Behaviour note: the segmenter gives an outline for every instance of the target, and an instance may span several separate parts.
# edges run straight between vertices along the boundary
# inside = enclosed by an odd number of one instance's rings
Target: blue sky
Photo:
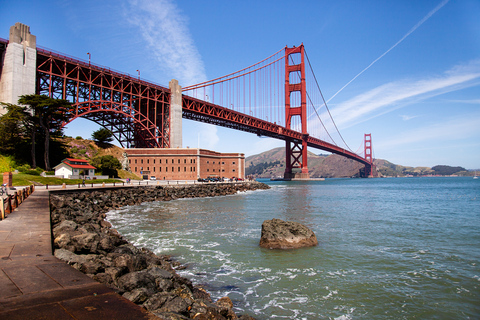
[[[32,34],[37,35],[37,45],[86,60],[90,51],[92,62],[136,76],[139,69],[142,78],[166,86],[173,77],[184,86],[219,77],[251,65],[287,46],[304,44],[321,89],[339,129],[345,140],[354,151],[362,144],[363,133],[372,133],[374,157],[409,166],[459,165],[471,169],[480,169],[480,0],[369,1],[175,1],[171,0],[61,1],[0,1],[0,37],[7,38],[10,26],[17,22],[29,25]],[[222,152],[241,152],[249,156],[285,144],[281,141],[184,120],[183,146],[206,148]],[[97,126],[85,120],[76,120],[67,127],[66,135],[88,138]]]

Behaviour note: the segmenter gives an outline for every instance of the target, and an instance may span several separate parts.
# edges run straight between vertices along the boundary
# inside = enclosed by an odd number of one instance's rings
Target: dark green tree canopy
[[[109,130],[105,128],[101,128],[98,130],[93,132],[92,135],[92,139],[96,142],[101,144],[104,143],[109,143],[113,141],[114,140],[113,135],[113,133]]]
[[[118,175],[117,169],[118,170],[122,168],[121,164],[118,159],[114,157],[111,155],[104,155],[106,156],[97,157],[92,160],[91,164],[95,167],[104,175],[106,175],[115,177],[119,176]]]
[[[28,134],[26,121],[29,115],[26,113],[24,108],[13,104],[1,103],[7,111],[0,119],[0,152],[7,154],[16,155],[24,142],[25,138]]]
[[[67,120],[66,116],[71,108],[70,102],[66,100],[54,99],[47,96],[31,94],[33,95],[22,95],[18,101],[20,105],[16,105],[0,102],[0,105],[7,109],[7,113],[0,117],[0,151],[6,154],[14,155],[23,161],[31,162],[31,167],[36,168],[36,155],[37,157],[36,144],[43,139],[43,156],[46,170],[50,170],[50,153],[52,152],[50,144],[50,136],[62,134],[62,124]],[[56,149],[54,154],[58,156],[58,150]],[[53,143],[53,149],[58,147]],[[30,150],[30,155],[27,155],[28,150]]]
[[[37,132],[44,136],[44,152],[45,170],[49,171],[51,170],[50,161],[50,138],[51,134],[55,134],[61,132],[62,124],[66,119],[66,111],[71,110],[71,105],[69,101],[61,99],[54,99],[44,95],[22,95],[18,101],[19,104],[25,105],[28,116],[26,121],[27,125],[30,129],[31,134],[32,152],[32,166],[36,168],[35,151],[35,137]]]

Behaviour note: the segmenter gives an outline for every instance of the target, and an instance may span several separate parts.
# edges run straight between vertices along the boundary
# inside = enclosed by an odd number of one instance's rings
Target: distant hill
[[[326,178],[337,177],[350,177],[358,175],[360,170],[363,166],[358,162],[336,155],[317,155],[311,152],[308,152],[308,164],[310,177],[314,178],[318,178],[322,177]],[[246,158],[245,162],[246,170],[246,175],[252,175],[259,178],[283,177],[285,169],[285,148],[280,147],[255,155]],[[263,168],[263,170],[259,172],[258,168]]]
[[[327,155],[323,154],[317,155],[308,151],[308,167],[311,178],[324,178],[355,177],[359,176],[359,170],[364,166],[357,162],[335,154]],[[246,175],[251,175],[257,178],[264,178],[283,177],[285,169],[285,148],[280,147],[255,155],[247,157],[245,161],[246,171]],[[473,175],[473,172],[469,172],[462,167],[436,166],[432,168],[426,167],[411,167],[394,164],[386,160],[376,158],[374,162],[381,176],[414,176],[437,175]]]

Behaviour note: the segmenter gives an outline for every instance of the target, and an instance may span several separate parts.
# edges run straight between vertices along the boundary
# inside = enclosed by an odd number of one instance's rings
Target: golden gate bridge
[[[285,179],[308,178],[307,147],[314,148],[340,155],[364,164],[365,168],[363,175],[367,177],[375,174],[373,159],[371,135],[365,133],[362,153],[354,153],[344,141],[329,111],[303,45],[296,47],[285,47],[263,60],[246,68],[219,78],[183,88],[170,84],[169,88],[105,67],[44,48],[36,47],[35,93],[70,101],[72,109],[62,111],[66,117],[63,127],[79,117],[88,119],[110,130],[123,148],[174,148],[173,137],[175,131],[174,104],[181,105],[181,117],[282,140],[286,142],[286,162]],[[0,56],[5,56],[8,40],[0,39]],[[335,142],[332,132],[338,137]]]

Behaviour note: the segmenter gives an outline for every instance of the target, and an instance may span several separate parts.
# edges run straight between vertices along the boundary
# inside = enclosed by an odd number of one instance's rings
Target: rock
[[[149,297],[149,293],[147,289],[145,288],[138,288],[131,291],[132,292],[127,292],[123,294],[123,297],[127,298],[129,300],[137,304],[141,304],[145,302],[148,298]]]
[[[55,257],[56,257],[61,260],[65,261],[71,264],[75,263],[79,263],[84,264],[87,260],[87,256],[85,255],[78,255],[68,250],[62,249],[56,249],[54,253]]]
[[[156,286],[155,279],[149,274],[143,271],[137,271],[135,272],[131,272],[126,274],[122,276],[117,280],[119,288],[125,291],[131,291],[137,288],[141,288],[141,287],[149,289],[154,290]]]
[[[233,303],[229,297],[223,297],[218,300],[215,304],[219,309],[221,315],[228,319],[232,319],[233,320],[237,319],[237,317],[233,310]]]
[[[271,220],[265,220],[262,225],[262,229],[260,242],[259,246],[270,249],[293,249],[303,247],[316,246],[318,242],[316,237],[312,230],[305,226],[297,222],[285,221],[278,219],[273,219]]]

